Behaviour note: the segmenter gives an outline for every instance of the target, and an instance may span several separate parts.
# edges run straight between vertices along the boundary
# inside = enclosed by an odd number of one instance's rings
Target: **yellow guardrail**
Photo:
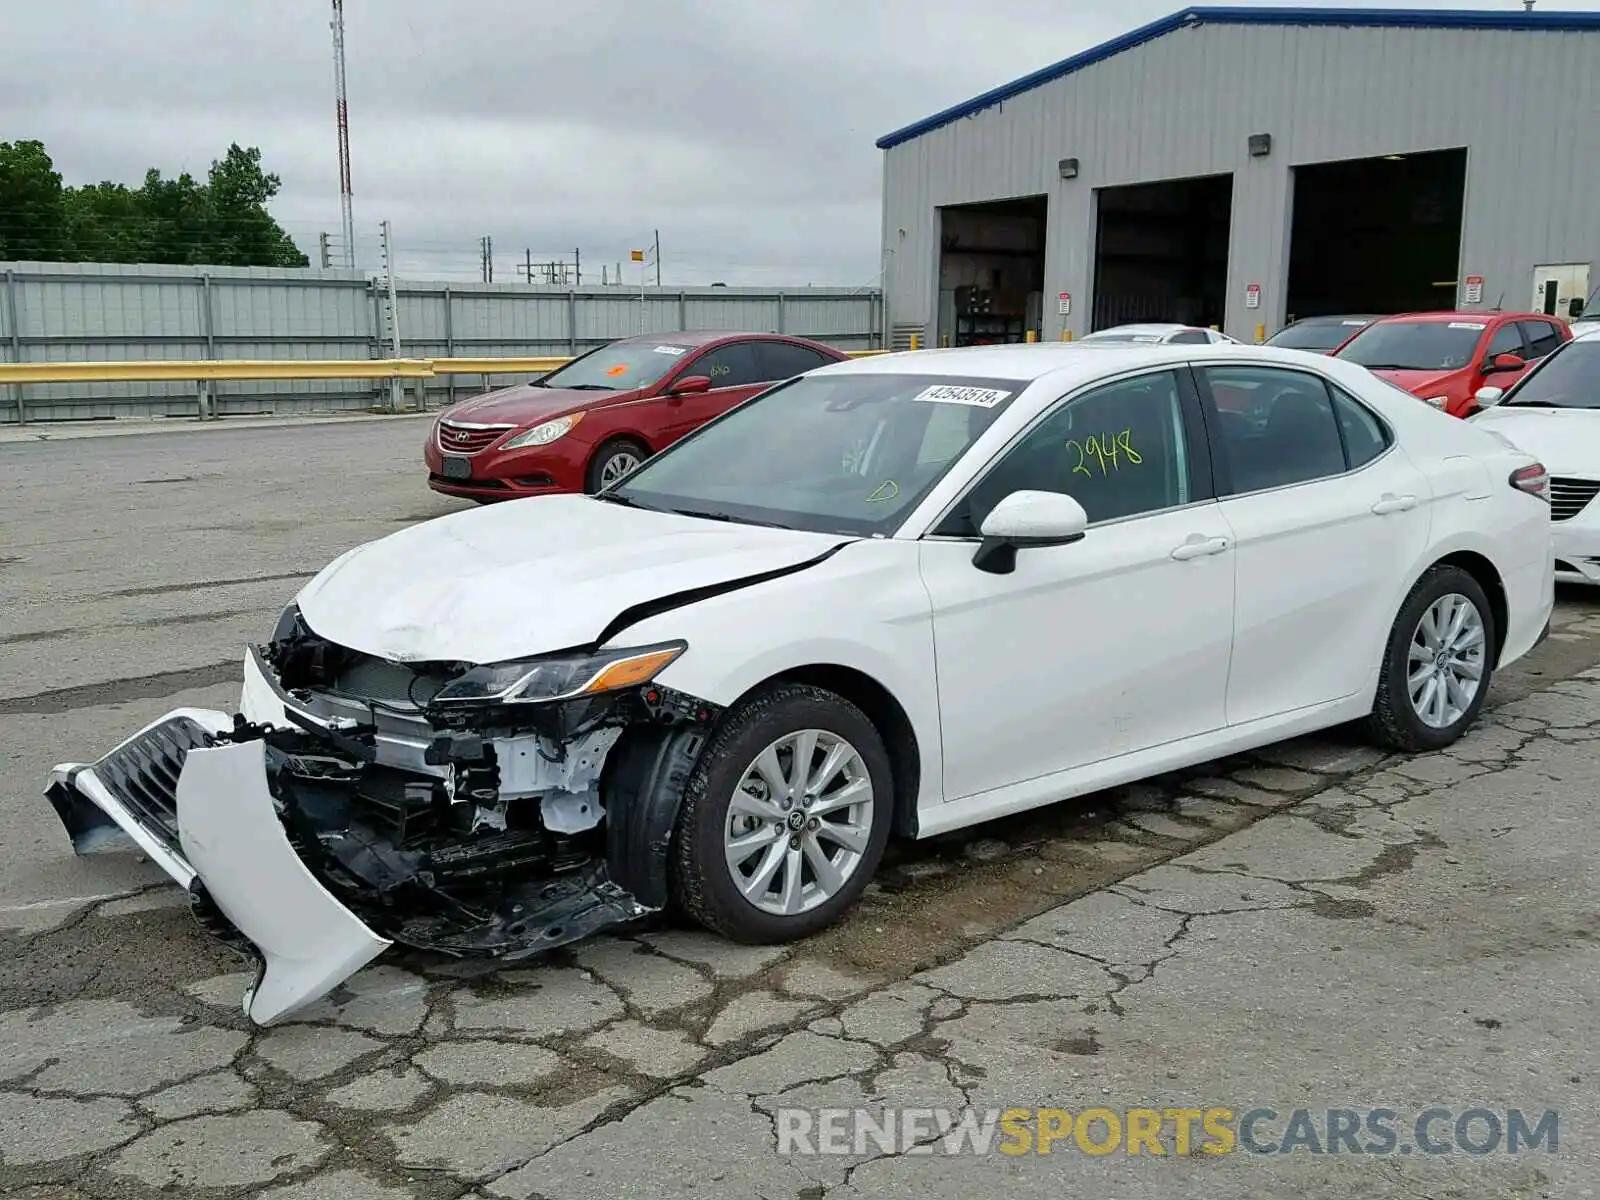
[[[278,380],[423,379],[448,375],[546,374],[573,360],[569,357],[516,357],[411,359],[265,360],[144,360],[93,362],[40,362],[0,363],[0,385],[100,382],[218,381]],[[886,353],[882,350],[848,351],[849,357],[867,357]]]

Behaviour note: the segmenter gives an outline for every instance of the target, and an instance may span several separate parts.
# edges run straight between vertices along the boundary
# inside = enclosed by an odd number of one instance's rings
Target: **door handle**
[[[1410,495],[1397,496],[1391,493],[1386,493],[1372,506],[1371,510],[1374,514],[1381,515],[1410,510],[1415,507],[1417,500],[1416,496]]]
[[[1197,534],[1193,536],[1171,552],[1171,558],[1181,561],[1217,554],[1226,551],[1230,542],[1224,537],[1206,537]]]

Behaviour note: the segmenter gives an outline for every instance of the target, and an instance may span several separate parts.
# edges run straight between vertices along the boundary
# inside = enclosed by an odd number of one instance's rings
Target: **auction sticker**
[[[1466,322],[1449,322],[1449,328],[1454,329],[1473,330],[1480,331],[1486,329],[1486,324],[1482,323]]]
[[[680,356],[685,353],[685,348],[677,346],[658,345],[653,348],[653,352],[660,354],[664,354],[674,356]]]
[[[964,405],[983,408],[992,408],[1013,395],[1008,391],[952,385],[937,385],[926,389],[914,397],[913,401]]]

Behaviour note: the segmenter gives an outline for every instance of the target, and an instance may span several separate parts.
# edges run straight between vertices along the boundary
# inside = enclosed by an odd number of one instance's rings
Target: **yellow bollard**
[[[1037,331],[1030,329],[1025,332],[1025,341],[1028,343],[1035,343],[1038,339]]]
[[[914,351],[921,348],[922,335],[918,332],[912,332],[909,341],[909,348]]]
[[[1259,345],[1264,343],[1266,339],[1266,327],[1264,323],[1258,323],[1255,329],[1255,343]]]

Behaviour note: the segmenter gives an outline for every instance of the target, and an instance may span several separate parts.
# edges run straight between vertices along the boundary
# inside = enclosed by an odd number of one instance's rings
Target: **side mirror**
[[[982,523],[979,531],[983,539],[972,561],[980,570],[1006,575],[1015,569],[1016,550],[1023,548],[1062,545],[1078,541],[1086,536],[1088,517],[1080,503],[1065,493],[1025,490],[1010,493],[994,507]]]
[[[1473,398],[1477,405],[1481,408],[1491,407],[1498,404],[1504,395],[1504,389],[1492,386],[1481,387],[1476,391]]]
[[[1491,362],[1484,364],[1484,374],[1511,372],[1520,371],[1527,365],[1524,359],[1515,354],[1505,353],[1497,355]]]
[[[705,393],[712,389],[712,381],[709,376],[695,375],[681,378],[669,388],[668,395],[676,396]]]

